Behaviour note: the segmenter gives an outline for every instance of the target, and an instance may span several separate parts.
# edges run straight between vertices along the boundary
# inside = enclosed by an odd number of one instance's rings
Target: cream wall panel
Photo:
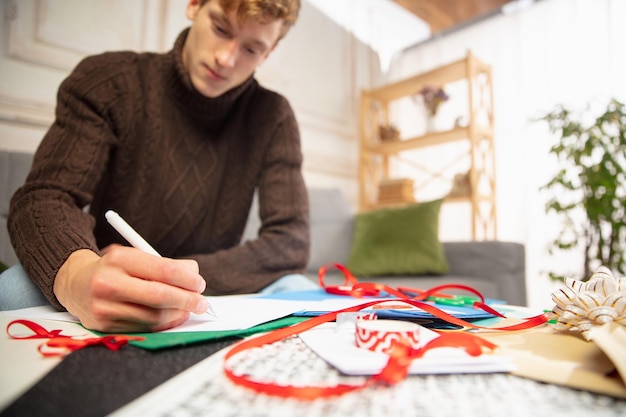
[[[282,40],[266,62],[261,66],[257,73],[258,78],[265,86],[282,91],[299,110],[326,122],[334,123],[340,130],[347,127],[345,121],[354,121],[354,105],[351,99],[355,94],[352,75],[354,68],[352,48],[356,45],[351,35],[334,23],[312,6],[304,2],[302,12],[307,18],[299,21],[286,38]]]
[[[154,22],[162,23],[162,0],[152,0],[134,1],[116,0],[104,2],[95,0],[2,0],[1,6],[2,18],[2,53],[0,57],[0,132],[4,123],[39,126],[47,126],[52,122],[57,88],[73,67],[86,55],[116,49],[144,50],[157,44],[146,30],[154,30]],[[0,135],[0,145],[8,145],[9,140],[14,142],[16,138],[8,133]],[[32,147],[32,140],[27,142]]]
[[[16,9],[16,18],[12,21],[9,39],[9,56],[14,58],[68,70],[74,67],[83,56],[104,51],[126,49],[141,50],[145,48],[145,40],[149,35],[144,32],[144,22],[158,20],[158,16],[151,16],[146,13],[152,9],[147,7],[150,2],[146,0],[109,0],[105,2],[98,0],[21,0],[17,2],[13,1],[13,5]]]
[[[46,127],[27,124],[13,123],[12,124],[4,123],[0,125],[0,134],[2,135],[0,141],[0,148],[16,151],[27,152],[32,152],[38,145],[41,139],[47,130],[47,125]]]

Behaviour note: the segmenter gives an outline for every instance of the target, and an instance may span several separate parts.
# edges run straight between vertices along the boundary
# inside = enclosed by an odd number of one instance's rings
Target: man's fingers
[[[163,309],[171,308],[202,314],[206,312],[208,307],[208,302],[201,294],[160,282],[141,280],[136,287],[127,293],[128,302],[138,302],[149,307]]]
[[[158,281],[143,279],[121,274],[117,273],[97,275],[92,282],[92,292],[97,299],[114,301],[120,303],[129,303],[156,309],[176,309],[201,314],[207,311],[208,301],[199,293]],[[105,310],[104,314],[109,313]]]
[[[137,249],[115,245],[111,245],[102,251],[102,257],[89,250],[79,250],[70,255],[59,271],[55,280],[54,291],[59,301],[88,328],[108,332],[158,331],[179,325],[188,319],[190,312],[205,313],[208,306],[206,299],[199,293],[204,290],[206,284],[197,272],[197,264],[193,261],[184,261],[161,258],[146,254]]]
[[[192,272],[199,273],[199,266],[197,261],[190,259],[179,259],[177,261],[189,268]]]
[[[177,326],[185,322],[189,317],[189,313],[184,311],[171,309],[153,309],[137,305],[122,303],[111,303],[106,306],[99,306],[97,314],[92,315],[88,320],[83,321],[83,325],[89,329],[110,333],[129,332],[150,332],[166,330]]]
[[[118,248],[122,247],[122,245],[115,243],[114,243],[105,247],[100,250],[101,254],[105,254],[116,248]]]
[[[107,252],[103,257],[104,261],[124,270],[128,275],[148,280],[156,281],[199,293],[203,292],[206,287],[206,283],[203,278],[199,275],[197,263],[193,260],[178,260],[167,258],[162,258],[151,255],[134,248],[119,246],[112,246],[107,248]]]

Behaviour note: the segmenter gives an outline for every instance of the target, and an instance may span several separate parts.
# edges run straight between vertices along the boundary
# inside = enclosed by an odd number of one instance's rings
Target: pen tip
[[[216,319],[218,318],[215,312],[211,306],[209,305],[205,313],[215,318]]]

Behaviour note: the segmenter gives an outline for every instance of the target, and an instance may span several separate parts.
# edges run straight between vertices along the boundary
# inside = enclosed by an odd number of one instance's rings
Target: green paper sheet
[[[188,345],[190,344],[216,340],[229,337],[239,337],[243,338],[255,334],[290,326],[309,319],[304,317],[298,317],[288,316],[252,327],[244,330],[217,331],[199,332],[171,332],[149,333],[130,333],[126,335],[144,337],[146,340],[138,341],[130,341],[129,344],[147,350],[156,350],[178,346]]]

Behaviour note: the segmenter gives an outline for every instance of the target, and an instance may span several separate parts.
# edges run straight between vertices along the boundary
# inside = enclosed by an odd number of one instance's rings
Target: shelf
[[[422,136],[406,139],[386,142],[382,142],[379,144],[365,147],[367,150],[384,154],[393,154],[398,152],[447,143],[467,139],[469,139],[469,128],[465,127],[459,127],[451,130],[431,133]]]
[[[458,61],[404,80],[389,84],[385,86],[370,90],[363,93],[366,97],[386,103],[415,93],[425,85],[440,85],[462,80],[467,77],[467,58]]]
[[[484,202],[492,202],[493,200],[493,196],[491,195],[476,195],[472,196],[455,196],[453,197],[449,196],[445,196],[444,199],[447,202],[465,202],[469,201],[473,199],[479,203]]]
[[[471,200],[469,199],[472,197],[468,196],[454,196],[456,197],[445,196],[443,200],[447,203],[466,203]]]
[[[401,153],[457,142],[467,142],[461,156],[468,155],[466,161],[470,162],[468,195],[444,197],[444,202],[471,204],[472,239],[495,239],[497,234],[496,226],[495,169],[493,142],[493,97],[491,87],[491,68],[469,52],[465,58],[426,72],[380,87],[363,91],[361,96],[359,177],[360,193],[360,211],[390,206],[381,197],[379,187],[381,181],[393,179],[391,165],[397,162],[396,156]],[[462,86],[467,88],[467,102],[465,111],[469,118],[467,126],[402,139],[381,141],[379,131],[381,126],[390,126],[391,102],[413,96],[425,86],[443,86],[460,81],[467,81]],[[418,160],[417,166],[428,164],[435,168],[429,172],[431,178],[450,177],[450,165],[438,165],[436,160],[428,160],[430,153],[416,152],[406,156]],[[416,190],[415,198],[418,202],[420,190]],[[404,100],[393,104],[404,106]],[[442,195],[448,192],[443,184]]]

